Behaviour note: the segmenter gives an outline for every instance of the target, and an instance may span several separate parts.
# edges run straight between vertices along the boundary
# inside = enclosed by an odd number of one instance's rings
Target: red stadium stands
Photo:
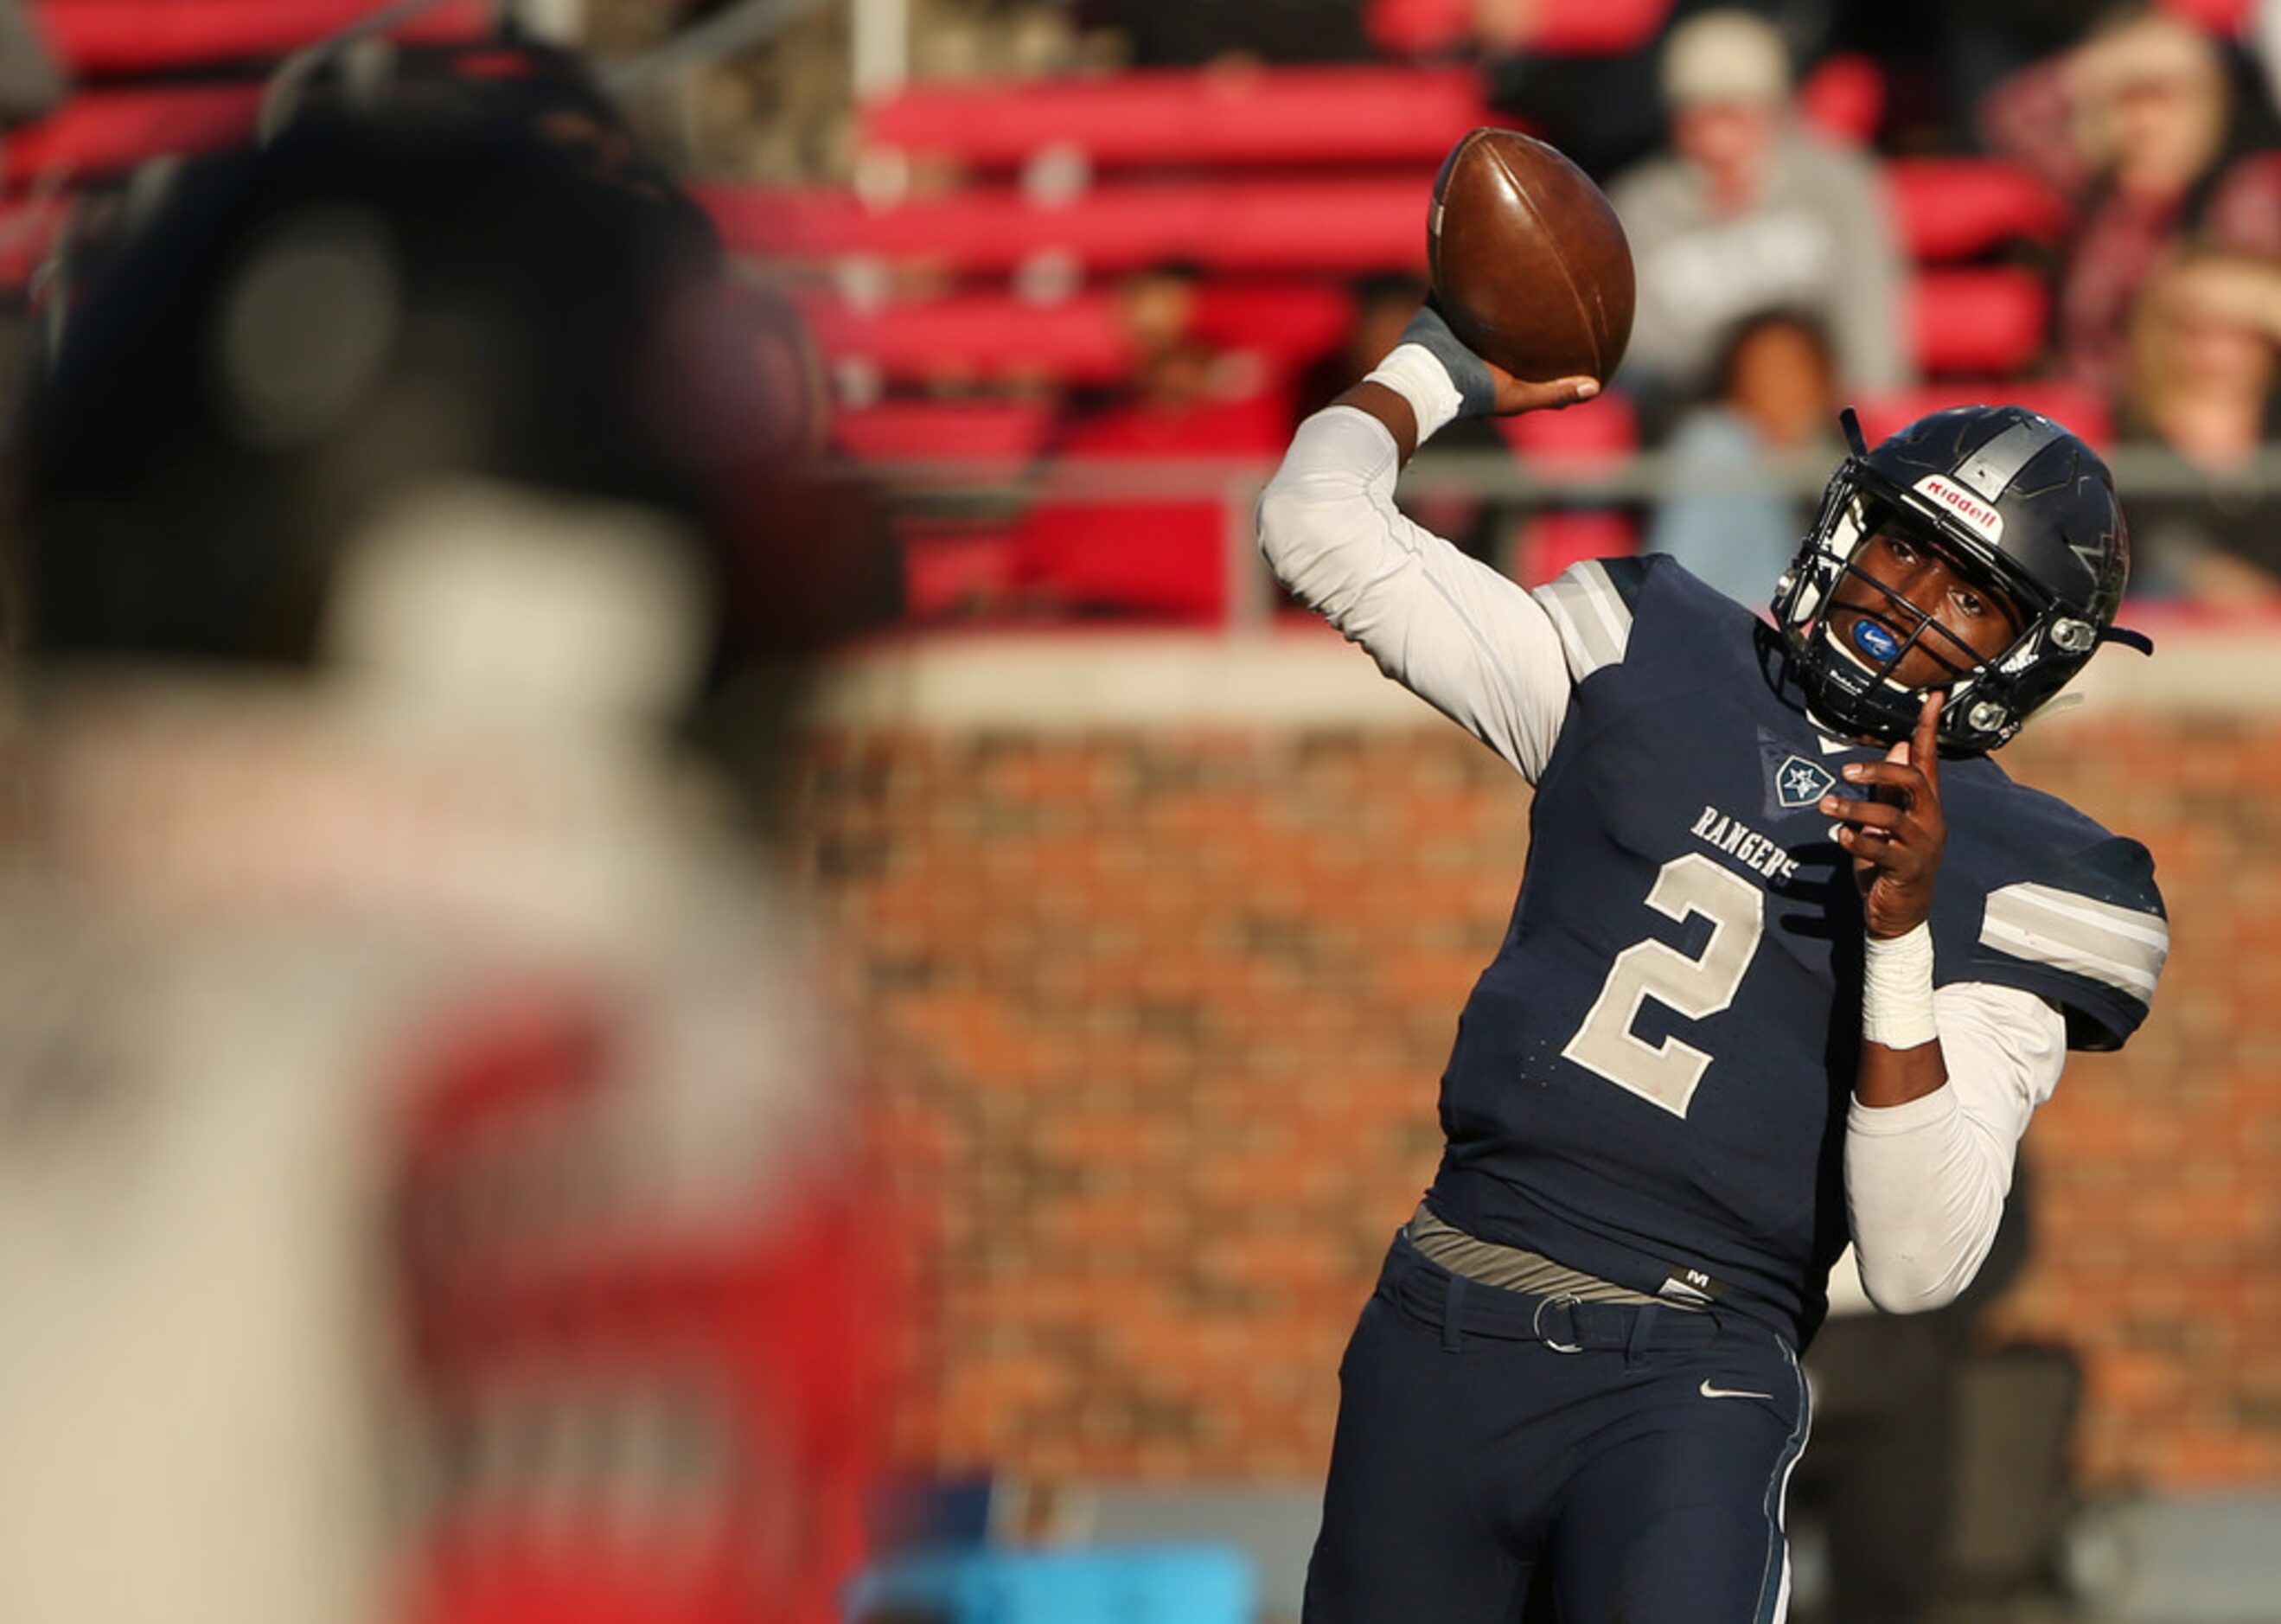
[[[792,193],[731,187],[701,188],[700,195],[732,247],[766,256],[819,259],[859,256],[911,260],[969,273],[1007,272],[1042,256],[1055,256],[1083,272],[1114,274],[1176,261],[1222,271],[1349,273],[1425,267],[1425,205],[1418,176],[1366,176],[1135,183],[1093,189],[1062,205],[1043,205],[1012,187],[991,187],[872,208],[844,192]]]
[[[39,0],[34,8],[44,35],[58,56],[79,75],[145,73],[207,62],[282,57],[382,10],[387,0]],[[444,4],[390,30],[390,37],[417,43],[457,43],[483,36],[495,21],[496,0],[448,0]]]
[[[1526,584],[1535,585],[1551,579],[1574,564],[1588,559],[1629,555],[1638,550],[1637,522],[1626,513],[1612,510],[1553,511],[1535,515],[1521,528],[1514,547],[1513,575]]]
[[[1932,383],[1864,399],[1856,405],[1865,434],[1873,444],[1926,414],[1956,406],[1979,404],[2017,404],[2038,412],[2066,426],[2096,448],[2107,449],[2115,438],[2110,410],[2094,391],[2065,381],[1961,379]]]
[[[824,352],[840,361],[861,360],[892,379],[1043,378],[1093,383],[1111,383],[1127,375],[1133,359],[1107,294],[1083,295],[1061,304],[1044,306],[995,294],[952,297],[931,302],[862,310],[839,304],[812,304],[808,313]]]
[[[1631,402],[1620,393],[1609,393],[1592,402],[1562,410],[1493,420],[1508,445],[1523,458],[1557,460],[1577,468],[1612,467],[1638,449],[1637,417]]]
[[[1368,66],[1226,70],[1145,69],[1103,78],[914,85],[874,106],[864,119],[866,147],[938,153],[978,166],[1017,166],[1048,151],[1074,151],[1095,166],[1273,164],[1434,163],[1465,130],[1492,120],[1472,70]]]
[[[2045,335],[2049,295],[2044,281],[2030,269],[2000,267],[1985,268],[1937,268],[1921,271],[1912,285],[1910,322],[1914,351],[1921,368],[1929,375],[2001,375],[2024,369],[2041,351]]]
[[[986,399],[889,402],[838,413],[831,429],[835,446],[850,455],[870,462],[954,465],[977,481],[996,483],[1012,479],[1044,450],[1054,427],[1054,406],[1046,399]]]
[[[2246,32],[2257,10],[2255,0],[2161,0],[2158,9],[2192,22],[2220,38],[2238,38]]]
[[[2067,228],[2070,214],[2067,201],[2035,176],[2002,160],[1973,158],[1921,158],[1890,159],[1882,165],[1897,230],[1909,255],[1921,263],[1964,260],[2015,238],[2053,242]]]
[[[1135,360],[1115,291],[1116,279],[1154,266],[1191,264],[1202,274],[1197,337],[1256,362],[1268,396],[1341,342],[1352,318],[1352,277],[1424,268],[1424,179],[1459,133],[1491,120],[1473,67],[1378,66],[1139,71],[1095,79],[910,87],[863,115],[866,152],[947,158],[963,168],[958,190],[897,196],[908,175],[889,163],[859,192],[786,193],[728,185],[700,196],[733,249],[774,262],[875,273],[884,286],[939,285],[940,296],[880,303],[822,300],[813,307],[818,338],[848,384],[888,398],[842,421],[839,449],[870,463],[932,466],[939,477],[1007,485],[1079,447],[1040,445],[1041,421],[1028,386],[1102,388],[1129,383]],[[919,524],[909,532],[910,599],[923,617],[978,601],[1199,621],[1226,612],[1221,503],[1053,499],[1010,528],[1000,517]],[[2033,371],[2046,348],[2050,292],[2037,271],[1997,260],[2009,245],[2059,243],[2071,224],[2067,201],[2024,171],[1999,160],[1961,157],[1881,159],[1892,218],[1913,269],[1906,320],[1916,367],[1927,379],[2008,380]],[[1617,393],[1581,409],[1498,421],[1505,444],[1529,463],[1573,474],[1615,469],[1640,446],[1631,403]],[[1534,516],[1517,536],[1517,570],[1538,580],[1581,556],[1635,547],[1635,520],[1584,492]],[[2098,443],[2112,433],[2107,412],[2077,391],[2033,383],[1935,383],[1863,408],[1874,435],[1936,406],[1976,396],[2038,405]],[[1666,22],[1670,0],[1545,0],[1541,49],[1577,53],[1636,47]],[[1827,135],[1866,146],[1883,123],[1887,85],[1874,60],[1844,57],[1822,65],[1800,89],[1806,118]],[[1383,45],[1421,51],[1451,47],[1470,27],[1470,0],[1376,0],[1370,23]],[[896,400],[899,390],[951,384],[961,392],[956,406]],[[1110,456],[1183,460],[1195,452],[1138,441]],[[1113,530],[1125,543],[1101,549],[1086,540]],[[992,401],[986,391],[1010,383],[1025,392]],[[1249,450],[1271,462],[1280,437]]]
[[[1166,623],[1211,623],[1225,618],[1232,546],[1248,513],[1249,500],[1190,486],[1160,496],[1061,494],[1033,507],[1014,531],[1009,577],[1015,592],[1079,613],[1114,613]],[[1249,491],[1251,468],[1274,458],[1289,430],[1280,400],[1253,398],[1201,405],[1178,413],[1138,406],[1116,410],[1076,425],[1056,449],[1070,459],[1097,463],[1234,460],[1228,477]]]
[[[1089,385],[1114,384],[1129,377],[1133,359],[1114,295],[1093,290],[1057,303],[1037,304],[1004,294],[972,294],[868,310],[829,301],[807,306],[817,336],[827,355],[866,363],[891,380],[1045,379]],[[1332,348],[1350,320],[1351,302],[1343,290],[1328,284],[1207,285],[1200,294],[1195,336],[1220,348],[1251,355],[1274,368],[1294,366]]]
[[[1672,0],[1543,0],[1530,18],[1526,48],[1532,53],[1549,55],[1621,54],[1646,46],[1655,36],[1672,7]],[[1472,40],[1479,0],[1370,0],[1365,18],[1370,38],[1380,50],[1394,56],[1424,56],[1466,46]]]
[[[1852,146],[1866,147],[1874,140],[1883,119],[1886,89],[1883,72],[1871,58],[1857,53],[1835,56],[1818,65],[1798,87],[1798,114],[1808,125],[1833,140]]]

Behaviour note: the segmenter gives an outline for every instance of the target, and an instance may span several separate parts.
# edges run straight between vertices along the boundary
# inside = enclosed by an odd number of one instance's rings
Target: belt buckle
[[[1554,1296],[1540,1299],[1532,1313],[1531,1325],[1532,1334],[1554,1352],[1563,1354],[1576,1354],[1585,1351],[1581,1343],[1559,1341],[1543,1328],[1542,1317],[1549,1307],[1570,1311],[1572,1315],[1571,1330],[1574,1334],[1573,1311],[1581,1300],[1573,1294],[1562,1293]]]

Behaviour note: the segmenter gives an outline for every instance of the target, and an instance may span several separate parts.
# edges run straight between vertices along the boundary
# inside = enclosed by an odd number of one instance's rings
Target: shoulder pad
[[[1989,977],[2029,985],[2053,998],[2067,1011],[2071,1045],[2092,1049],[2117,1048],[2145,1018],[2169,949],[2167,916],[2154,882],[2152,857],[2137,840],[2111,836],[1987,893],[1974,956],[1976,968],[2014,972]]]
[[[1533,590],[1532,594],[1548,614],[1560,638],[1573,679],[1579,682],[1602,668],[1620,663],[1625,657],[1638,599],[1656,556],[1587,560],[1573,566],[1553,580]]]

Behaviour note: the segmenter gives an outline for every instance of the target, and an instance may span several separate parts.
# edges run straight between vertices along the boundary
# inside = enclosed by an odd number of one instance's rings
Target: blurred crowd
[[[1630,235],[1640,283],[1637,323],[1618,383],[1633,446],[1669,455],[1657,491],[1590,533],[1673,552],[1751,602],[1760,601],[1803,525],[1803,474],[1837,448],[1836,408],[1857,403],[1868,419],[2000,393],[2049,410],[2117,456],[2138,545],[2138,593],[2215,610],[2281,602],[2281,541],[2260,516],[2272,509],[2266,447],[2281,329],[2281,129],[2274,98],[2281,7],[2250,4],[1945,4],[1907,8],[1824,0],[1598,8],[1639,14],[1629,49],[1576,48],[1579,7],[1552,0],[1294,0],[1237,6],[1197,0],[936,0],[938,68],[994,81],[1138,66],[1240,75],[1263,67],[1359,62],[1463,64],[1477,73],[1486,107],[1559,145],[1606,187]],[[1219,276],[1206,267],[1164,263],[1118,284],[1131,366],[1120,382],[1081,388],[1032,380],[1055,423],[1043,449],[1084,457],[1273,456],[1292,424],[1368,367],[1424,282],[1391,273],[1346,284],[1352,329],[1303,365],[1261,368],[1211,308]],[[1183,513],[1113,503],[1048,508],[1017,522],[1001,569],[948,610],[1209,620],[1226,611],[1218,564],[1226,513],[1210,499]],[[1988,313],[1937,302],[1922,289],[1897,214],[1892,163],[1956,159],[1960,189],[1999,174],[2023,201],[2014,227],[1991,228],[1968,262],[2031,278],[2033,330],[1994,367],[1958,366]],[[1419,514],[1523,576],[1566,561],[1540,545],[1543,514]],[[1079,547],[1071,527],[1128,540]],[[1156,538],[1137,576],[1129,537]],[[1937,216],[1945,201],[1935,180],[1921,206]],[[1491,434],[1456,448],[1497,452]]]

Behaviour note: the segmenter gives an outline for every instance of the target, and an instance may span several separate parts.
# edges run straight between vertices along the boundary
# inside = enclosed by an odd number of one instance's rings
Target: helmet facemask
[[[1778,587],[1774,610],[1821,719],[1844,731],[1890,742],[1911,736],[1929,688],[1945,689],[1938,731],[1944,748],[1972,752],[1991,750],[2011,738],[2035,708],[2057,692],[2081,661],[2067,661],[2064,672],[2051,671],[2037,656],[2054,651],[2087,657],[2098,638],[2094,627],[2066,616],[2033,582],[2006,568],[2001,554],[1959,533],[1921,499],[1891,486],[1857,460],[1848,460],[1830,483],[1814,527]],[[1892,536],[1945,558],[1961,578],[2014,607],[2020,629],[2005,647],[1985,661],[1954,631],[1894,591],[1860,561],[1875,536]],[[1921,648],[1945,673],[1929,684],[1906,684],[1893,676]],[[1832,615],[1839,588],[1850,579],[1868,590],[1853,595],[1859,617],[1841,631]],[[2080,647],[2068,649],[2058,638],[2070,626]]]
[[[1849,410],[1842,418],[1855,450],[1831,477],[1814,525],[1777,587],[1773,610],[1809,705],[1824,723],[1847,733],[1891,742],[1911,736],[1929,690],[1945,691],[1937,730],[1944,750],[1983,753],[2005,743],[2084,666],[2101,641],[2118,640],[2150,651],[2143,637],[2110,627],[2127,568],[2127,539],[2101,463],[2061,428],[2017,408],[1957,408],[1926,419],[1869,452]],[[1966,583],[2009,603],[2019,628],[2007,645],[1983,660],[1957,636],[1892,592],[1862,560],[1879,532],[1939,554]],[[1976,494],[1975,460],[2014,429],[2030,441],[2030,474],[2003,485],[2000,501]],[[1921,648],[1946,674],[1913,686],[1896,681],[1893,673]],[[1839,588],[1851,579],[1871,590],[1848,592],[1863,620],[1841,629],[1831,614]]]

